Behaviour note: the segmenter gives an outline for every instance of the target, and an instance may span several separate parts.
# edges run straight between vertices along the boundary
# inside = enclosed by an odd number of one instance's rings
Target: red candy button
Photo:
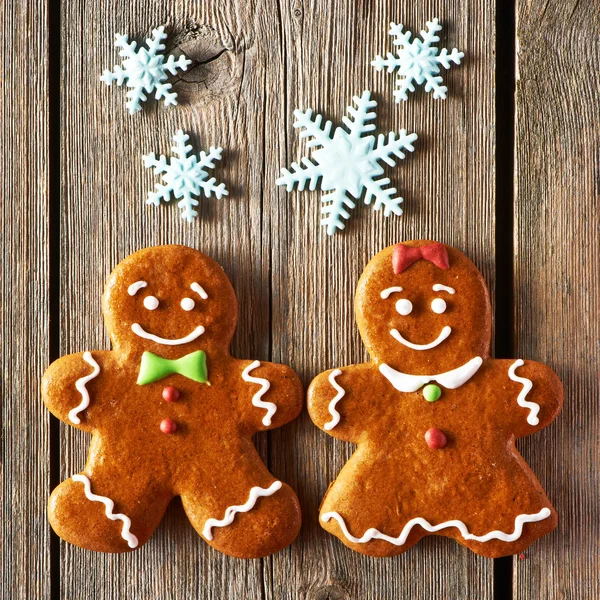
[[[163,399],[168,402],[174,402],[178,400],[180,396],[178,389],[172,386],[168,386],[163,389],[162,394]]]
[[[175,432],[177,430],[177,426],[175,422],[168,418],[162,421],[160,425],[160,429],[163,433],[167,434],[171,434]]]
[[[445,447],[447,443],[447,439],[444,433],[440,429],[436,428],[430,428],[425,434],[425,438],[426,442],[430,448],[435,449],[441,449]]]

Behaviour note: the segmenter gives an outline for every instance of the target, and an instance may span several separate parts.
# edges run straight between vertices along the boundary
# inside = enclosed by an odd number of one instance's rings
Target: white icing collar
[[[384,363],[379,366],[379,370],[386,379],[388,379],[395,389],[401,392],[415,392],[423,386],[431,381],[435,381],[444,387],[450,389],[456,389],[468,381],[479,369],[483,361],[482,357],[475,357],[460,367],[447,372],[435,375],[412,375],[403,373],[392,368]]]

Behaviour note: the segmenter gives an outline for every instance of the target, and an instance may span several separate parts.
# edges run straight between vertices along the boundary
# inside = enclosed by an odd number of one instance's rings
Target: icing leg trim
[[[333,398],[329,404],[328,409],[332,416],[332,420],[324,424],[324,430],[332,430],[340,421],[340,415],[336,408],[337,403],[342,399],[345,394],[345,390],[337,383],[336,379],[342,372],[339,368],[330,373],[328,380],[337,392],[337,395]]]
[[[243,370],[242,376],[243,380],[250,383],[260,384],[263,387],[252,397],[252,404],[257,407],[267,409],[267,414],[263,417],[262,421],[265,426],[270,426],[272,417],[277,410],[277,406],[271,402],[262,401],[261,398],[270,388],[270,382],[264,378],[252,377],[249,373],[260,366],[260,361],[256,360]]]
[[[457,528],[465,540],[472,540],[480,542],[485,542],[496,539],[506,542],[513,542],[521,537],[524,523],[540,521],[550,516],[551,512],[549,508],[543,508],[538,513],[518,515],[515,520],[515,528],[513,533],[509,534],[496,530],[490,532],[482,536],[471,534],[464,523],[458,520],[447,521],[438,525],[432,525],[426,520],[422,518],[416,518],[411,520],[406,524],[398,537],[391,537],[374,528],[368,529],[362,537],[358,538],[349,533],[343,518],[336,512],[326,512],[321,517],[322,521],[327,522],[332,518],[336,520],[343,532],[346,538],[355,543],[366,543],[375,539],[380,539],[397,546],[403,545],[414,526],[418,525],[430,533],[434,533],[443,529],[451,527]]]
[[[243,505],[230,506],[225,511],[225,515],[223,519],[219,520],[212,518],[207,520],[203,528],[202,535],[209,541],[213,541],[212,527],[224,527],[229,525],[233,522],[234,518],[237,513],[244,513],[253,509],[259,497],[266,497],[272,495],[282,487],[281,481],[274,481],[269,488],[262,488],[258,486],[251,488],[247,502]]]
[[[524,408],[528,408],[530,412],[527,418],[527,421],[530,425],[535,426],[539,424],[538,414],[540,410],[540,406],[536,403],[525,400],[527,395],[531,390],[533,386],[532,381],[526,378],[517,376],[515,372],[517,368],[524,365],[524,360],[518,359],[510,366],[508,373],[510,379],[523,385],[523,387],[517,398],[518,405]]]
[[[81,395],[82,399],[81,403],[75,408],[70,411],[68,416],[71,421],[76,424],[80,424],[81,421],[78,414],[89,406],[90,400],[89,394],[85,385],[91,380],[98,376],[100,372],[100,368],[98,364],[94,359],[89,351],[86,351],[83,355],[83,360],[93,367],[94,371],[90,374],[81,378],[76,381],[75,386]]]
[[[110,499],[103,496],[96,495],[91,492],[91,486],[89,478],[81,474],[77,474],[72,476],[73,481],[80,482],[84,484],[85,495],[88,500],[103,503],[106,507],[105,511],[106,517],[113,521],[118,520],[123,521],[123,525],[121,535],[123,539],[127,541],[128,545],[132,549],[138,546],[138,538],[130,532],[131,520],[125,514],[113,514],[114,502]]]

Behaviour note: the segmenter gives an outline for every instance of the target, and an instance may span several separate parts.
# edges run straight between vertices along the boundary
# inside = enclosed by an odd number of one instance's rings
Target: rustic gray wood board
[[[599,497],[600,493],[598,427],[600,420],[600,388],[598,378],[600,354],[598,315],[600,311],[600,213],[599,209],[600,153],[600,6],[599,2],[555,1],[518,2],[516,128],[515,264],[516,346],[518,355],[548,363],[557,371],[565,386],[564,413],[545,431],[521,443],[522,452],[542,482],[560,515],[558,530],[536,543],[524,560],[514,559],[514,599],[600,598]]]
[[[0,504],[2,508],[2,526],[0,592],[1,598],[22,599],[49,597],[50,577],[39,577],[39,573],[50,573],[50,530],[45,517],[45,500],[50,488],[49,435],[49,416],[39,398],[39,379],[49,360],[48,337],[49,330],[48,205],[48,76],[46,2],[40,0],[26,5],[19,3],[4,3],[0,12],[0,30],[4,35],[0,51],[2,102],[1,130],[4,147],[0,161],[2,200],[0,207],[2,228],[0,236],[4,261],[2,285],[0,289],[1,315],[2,397],[0,401],[3,430],[0,449],[2,455]]]
[[[433,238],[464,248],[481,266],[490,285],[494,276],[494,183],[493,138],[494,131],[493,78],[494,10],[483,3],[344,3],[304,6],[285,31],[287,152],[280,158],[286,165],[304,155],[306,147],[291,126],[293,109],[311,107],[339,124],[351,96],[370,88],[379,104],[377,124],[381,131],[405,129],[419,133],[416,152],[391,172],[392,181],[405,198],[405,215],[386,220],[368,207],[358,206],[344,233],[329,239],[318,225],[319,195],[305,192],[267,196],[277,217],[277,245],[273,248],[274,281],[286,284],[273,286],[273,359],[290,360],[307,383],[316,372],[367,360],[354,320],[353,305],[355,286],[366,263],[376,251],[404,239]],[[292,428],[299,447],[290,453],[286,431],[271,434],[270,463],[299,490],[307,522],[293,551],[272,557],[273,598],[285,597],[286,590],[295,590],[296,598],[491,598],[492,562],[477,557],[450,541],[431,537],[403,556],[389,560],[373,559],[351,552],[336,539],[323,534],[318,524],[318,506],[325,491],[355,448],[317,431],[305,413]],[[392,103],[393,77],[375,72],[368,63],[377,54],[390,51],[389,21],[401,22],[416,33],[436,14],[443,20],[442,44],[467,48],[467,63],[445,75],[449,88],[448,101],[436,101],[421,92],[399,106]],[[281,232],[290,231],[282,240]]]
[[[159,243],[186,243],[211,255],[226,268],[240,300],[240,320],[232,351],[236,356],[285,362],[297,369],[306,385],[321,370],[366,359],[354,322],[352,308],[355,284],[367,260],[381,248],[404,239],[430,237],[458,246],[479,263],[493,292],[494,266],[494,9],[491,2],[302,2],[120,2],[75,0],[62,5],[62,89],[61,354],[109,347],[99,308],[104,279],[117,262],[136,249]],[[319,500],[353,449],[317,431],[304,413],[297,422],[256,441],[274,474],[297,488],[303,506],[306,525],[294,546],[265,560],[241,561],[218,554],[200,540],[175,502],[151,542],[133,554],[108,557],[61,544],[61,598],[68,598],[359,598],[363,599],[455,597],[491,598],[492,563],[445,539],[429,538],[404,557],[383,561],[359,556],[320,529],[316,519]],[[379,104],[377,125],[383,132],[403,127],[420,135],[416,153],[387,174],[405,198],[405,215],[388,219],[366,207],[358,207],[345,232],[329,239],[319,224],[319,192],[289,193],[273,185],[280,169],[307,152],[292,125],[292,109],[310,106],[339,123],[352,96],[370,88]],[[155,26],[165,23],[170,34],[168,50],[183,51],[197,62],[175,83],[181,105],[167,110],[151,101],[133,118],[124,109],[125,91],[102,86],[97,76],[118,60],[110,41],[117,30],[143,40]],[[156,209],[143,205],[155,179],[143,169],[141,156],[149,151],[168,152],[172,135],[179,126],[191,132],[197,145],[221,144],[226,150],[215,175],[229,185],[230,197],[201,201],[199,219],[190,226],[181,220],[175,203]],[[407,105],[392,104],[393,77],[375,72],[368,63],[376,54],[389,51],[388,21],[399,20],[417,32],[436,14],[445,24],[441,43],[467,50],[466,63],[444,74],[450,91],[448,101],[437,101],[419,91]],[[67,477],[83,468],[89,438],[61,424],[61,476]]]

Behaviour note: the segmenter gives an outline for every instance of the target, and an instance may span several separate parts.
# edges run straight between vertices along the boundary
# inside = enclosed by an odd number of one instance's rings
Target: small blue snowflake
[[[447,69],[451,68],[450,61],[458,65],[465,54],[454,48],[449,54],[447,48],[440,49],[431,45],[440,40],[436,33],[443,29],[436,17],[430,22],[426,22],[427,30],[419,32],[423,40],[416,38],[410,43],[411,31],[404,32],[402,24],[391,23],[390,35],[395,37],[393,44],[399,47],[396,56],[390,52],[385,59],[379,54],[371,64],[379,71],[386,68],[389,74],[397,69],[397,79],[396,84],[399,89],[394,91],[396,102],[408,100],[407,91],[414,92],[415,88],[414,83],[421,85],[425,83],[425,92],[433,91],[433,97],[446,99],[447,87],[440,84],[444,81],[440,75],[440,65]]]
[[[338,126],[331,137],[332,122],[328,120],[322,128],[322,116],[318,113],[313,120],[311,108],[305,111],[295,110],[294,128],[303,128],[299,138],[313,138],[307,142],[308,148],[322,146],[311,154],[316,164],[306,157],[301,158],[302,165],[293,162],[290,170],[283,168],[281,177],[275,182],[279,185],[285,185],[289,193],[296,184],[301,192],[308,182],[310,191],[315,191],[320,179],[320,190],[331,193],[322,196],[321,212],[324,216],[321,222],[327,229],[327,234],[332,235],[338,229],[345,229],[343,220],[351,217],[347,209],[356,207],[350,196],[359,199],[365,191],[364,203],[368,205],[374,200],[374,209],[378,210],[383,206],[385,216],[402,214],[401,197],[393,197],[397,190],[393,187],[385,188],[390,182],[389,178],[375,179],[385,173],[380,161],[394,167],[395,163],[394,156],[403,159],[406,151],[414,151],[413,143],[417,138],[417,134],[408,134],[403,128],[397,139],[395,132],[375,136],[365,134],[375,129],[375,125],[367,122],[375,119],[376,113],[369,111],[378,104],[370,98],[370,91],[364,91],[361,97],[353,96],[356,107],[349,106],[347,110],[351,118],[344,116],[342,120],[346,128]]]
[[[214,161],[221,159],[222,148],[216,148],[211,146],[208,155],[202,150],[199,155],[199,161],[196,155],[188,155],[193,149],[191,145],[185,145],[190,137],[179,129],[173,139],[176,145],[171,150],[177,157],[171,157],[170,161],[163,155],[157,160],[155,154],[151,153],[143,157],[145,168],[154,168],[157,175],[162,175],[163,184],[157,183],[155,192],[149,192],[146,204],[159,206],[161,200],[169,202],[172,194],[176,199],[182,198],[177,205],[183,209],[181,217],[190,222],[199,214],[193,208],[200,203],[193,196],[199,196],[202,189],[206,197],[213,195],[218,199],[228,194],[224,184],[215,185],[216,178],[207,179],[209,175],[206,169],[211,169],[215,167]]]
[[[136,52],[136,41],[129,43],[128,35],[115,34],[115,47],[120,48],[119,55],[124,58],[122,66],[115,65],[113,72],[106,69],[100,79],[109,86],[114,82],[120,87],[125,83],[128,88],[126,105],[131,115],[142,109],[140,103],[148,98],[144,92],[150,94],[155,91],[155,98],[159,101],[162,97],[166,106],[176,104],[177,93],[168,91],[173,87],[170,83],[163,83],[168,77],[167,71],[172,75],[176,74],[178,69],[185,71],[192,61],[181,55],[177,60],[170,54],[165,62],[165,55],[159,53],[165,50],[165,45],[161,43],[167,37],[162,26],[152,31],[152,37],[146,40],[147,49],[142,47]]]

